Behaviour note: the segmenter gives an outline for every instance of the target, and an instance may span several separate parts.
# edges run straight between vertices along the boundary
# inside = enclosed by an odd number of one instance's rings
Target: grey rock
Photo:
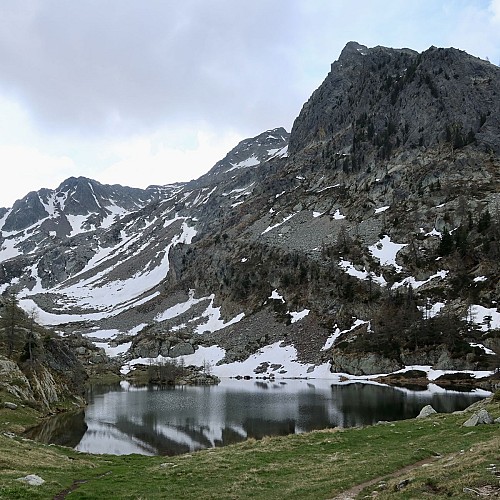
[[[333,350],[332,369],[333,372],[346,373],[353,375],[368,375],[384,373],[390,373],[398,370],[403,367],[400,363],[395,360],[385,357],[376,353],[345,353],[338,349]]]
[[[477,412],[478,419],[478,424],[491,424],[495,421],[494,420],[491,416],[486,409],[482,409]]]
[[[31,486],[39,486],[45,483],[45,481],[41,477],[37,475],[32,474],[21,478],[18,478],[17,481],[19,481]]]
[[[473,414],[467,421],[463,423],[463,426],[466,427],[473,427],[477,425],[478,425],[479,419],[478,415],[477,414]]]
[[[496,424],[500,424],[500,417],[499,417],[495,419],[494,422]]]
[[[4,407],[12,410],[16,410],[18,407],[18,405],[14,403],[10,402],[5,402],[4,405]]]
[[[170,348],[169,352],[169,356],[174,358],[180,356],[193,354],[195,351],[193,347],[190,343],[185,342],[181,342]]]
[[[420,412],[417,416],[416,418],[425,418],[437,413],[435,409],[430,405],[427,405],[423,407]]]
[[[165,357],[169,356],[169,352],[171,344],[169,340],[166,340],[161,343],[160,351],[160,355],[164,356]]]

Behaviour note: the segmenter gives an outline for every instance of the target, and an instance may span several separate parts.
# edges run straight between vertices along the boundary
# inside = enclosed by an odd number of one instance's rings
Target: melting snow
[[[329,349],[334,345],[336,340],[343,334],[351,331],[363,324],[366,324],[370,322],[356,319],[354,323],[350,328],[346,330],[341,331],[335,324],[335,330],[333,334],[327,339],[324,345],[321,349],[321,351],[325,351]]]
[[[97,320],[116,315],[125,309],[135,305],[139,305],[148,301],[160,293],[154,292],[140,299],[140,297],[156,286],[167,274],[169,270],[169,261],[168,256],[170,248],[180,243],[189,243],[196,234],[196,230],[188,225],[184,219],[181,229],[181,234],[175,235],[167,246],[160,264],[151,270],[140,271],[126,280],[114,280],[101,284],[109,269],[66,288],[60,286],[53,291],[60,295],[65,301],[85,309],[91,308],[92,312],[77,314],[58,314],[48,313],[36,307],[42,324],[58,324],[68,322],[91,320]],[[30,308],[36,305],[32,300],[24,299],[19,302],[24,307]]]
[[[274,300],[281,300],[282,303],[285,303],[283,296],[278,293],[277,289],[274,289],[271,294],[272,295],[267,298]]]
[[[339,266],[349,275],[357,278],[363,280],[367,280],[371,276],[372,281],[382,286],[388,285],[383,276],[377,276],[364,270],[362,271],[357,270],[352,263],[346,260],[342,259],[339,262]]]
[[[428,304],[423,306],[419,306],[418,309],[423,313],[425,318],[433,318],[439,314],[444,306],[446,304],[441,302],[437,302],[433,304]]]
[[[123,354],[127,352],[130,348],[132,344],[133,343],[129,342],[113,347],[108,345],[110,344],[106,343],[95,343],[96,347],[104,349],[106,353],[109,357],[115,357],[121,354]]]
[[[396,256],[399,251],[407,245],[405,244],[399,244],[392,242],[389,236],[385,235],[379,242],[369,247],[369,250],[373,256],[379,260],[382,266],[386,265],[390,265],[394,266],[397,272],[401,272],[403,268],[396,263]]]
[[[334,214],[333,213],[333,218],[336,220],[341,220],[347,218],[344,215],[343,216],[338,208]]]
[[[408,277],[399,282],[394,283],[391,288],[396,289],[402,286],[407,286],[411,284],[413,289],[417,289],[423,285],[437,278],[444,279],[448,275],[449,271],[441,270],[429,277],[428,279],[421,281],[416,280],[413,276]]]
[[[86,220],[89,214],[85,215],[71,215],[67,214],[66,217],[69,223],[72,228],[71,232],[69,236],[71,237],[82,232],[83,231],[82,226],[83,224]]]
[[[310,310],[309,309],[305,309],[299,312],[292,312],[288,311],[288,315],[289,313],[292,318],[291,321],[292,324],[297,322],[301,320],[307,316],[309,314]]]
[[[213,307],[213,303],[215,296],[213,293],[209,298],[212,299],[210,303],[202,314],[202,318],[208,318],[207,322],[196,327],[195,333],[200,334],[208,332],[212,333],[219,330],[236,323],[240,321],[244,318],[245,314],[241,313],[236,316],[232,319],[226,323],[221,319],[220,307]]]
[[[268,227],[260,234],[262,235],[282,225],[296,215],[295,213],[285,217],[281,222]]]
[[[384,212],[390,208],[390,206],[382,206],[384,207],[377,208],[374,213],[377,214]]]
[[[488,331],[487,318],[491,318],[490,323],[490,328],[495,329],[500,328],[500,314],[496,308],[488,308],[478,305],[473,305],[469,306],[471,311],[468,315],[472,317],[472,320],[475,324],[480,326],[482,331]]]
[[[180,315],[189,310],[192,306],[197,304],[202,301],[210,299],[208,297],[194,298],[195,289],[189,289],[189,297],[187,301],[177,304],[169,308],[155,317],[155,321],[159,322],[174,318]]]
[[[99,339],[104,340],[109,340],[114,338],[120,333],[119,330],[115,329],[110,329],[112,330],[100,330],[85,334],[85,336]]]
[[[495,351],[492,350],[479,343],[469,342],[470,346],[473,347],[478,347],[483,350],[486,354],[491,355],[496,355]]]
[[[250,167],[256,166],[260,164],[260,160],[254,155],[253,155],[247,159],[235,164],[231,163],[232,168],[228,169],[227,172],[229,172],[235,169]]]
[[[22,254],[15,246],[18,241],[17,239],[5,239],[0,250],[0,262],[4,261],[17,256]]]

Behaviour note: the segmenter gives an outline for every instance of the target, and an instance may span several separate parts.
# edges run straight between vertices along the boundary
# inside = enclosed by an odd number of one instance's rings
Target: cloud
[[[223,134],[218,134],[205,130],[198,130],[194,136],[183,135],[180,141],[165,141],[162,133],[151,135],[136,136],[132,139],[110,143],[103,151],[103,155],[115,159],[105,162],[109,165],[94,173],[94,178],[105,184],[120,184],[143,188],[153,184],[166,184],[191,180],[200,176],[206,172],[243,138],[234,132]]]
[[[78,169],[73,160],[66,156],[51,156],[33,147],[26,146],[0,145],[0,156],[3,167],[2,172],[2,185],[0,189],[0,198],[3,205],[12,205],[15,200],[24,197],[28,192],[38,190],[43,187],[54,188],[65,179],[73,175],[77,175]]]
[[[489,8],[493,15],[493,22],[497,24],[500,24],[500,0],[491,0],[491,2]]]
[[[82,175],[109,182],[140,186],[190,179],[204,173],[240,140],[278,126],[290,129],[304,102],[319,85],[349,39],[371,46],[409,47],[421,51],[431,46],[454,46],[498,64],[500,60],[500,0],[421,0],[414,2],[395,0],[254,0],[247,2],[231,0],[150,0],[141,3],[135,0],[20,0],[0,3],[0,165],[15,165],[0,186],[0,206],[12,201],[13,192],[19,197],[31,189],[44,186],[53,187],[70,175]],[[13,186],[26,185],[21,193]]]
[[[290,123],[293,117],[285,103],[291,99],[300,105],[289,86],[277,84],[281,75],[293,76],[295,65],[284,32],[292,30],[293,9],[288,9],[286,0],[269,1],[257,0],[245,4],[231,0],[201,1],[197,0],[137,2],[133,0],[68,2],[64,0],[25,0],[0,7],[0,63],[2,70],[0,85],[15,92],[27,105],[40,125],[62,131],[74,130],[80,133],[94,134],[150,130],[167,123],[209,120],[217,126],[232,127],[245,115],[249,128],[267,119],[275,124]]]

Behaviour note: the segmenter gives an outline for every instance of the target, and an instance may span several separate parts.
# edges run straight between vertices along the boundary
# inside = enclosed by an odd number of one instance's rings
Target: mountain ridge
[[[421,364],[436,369],[492,370],[500,351],[500,314],[497,309],[500,243],[500,138],[500,68],[456,50],[431,48],[420,54],[409,49],[370,48],[349,41],[323,83],[301,109],[290,134],[278,127],[241,142],[200,179],[149,190],[103,186],[83,178],[77,195],[71,191],[76,181],[62,183],[58,190],[32,193],[2,218],[0,281],[2,290],[18,290],[24,308],[37,308],[41,321],[56,328],[62,336],[79,334],[107,352],[124,373],[158,355],[200,365],[209,360],[218,375],[257,373],[268,376],[334,376],[335,372],[368,375]],[[48,201],[59,193],[74,202],[50,213]],[[454,317],[447,328],[439,318]]]

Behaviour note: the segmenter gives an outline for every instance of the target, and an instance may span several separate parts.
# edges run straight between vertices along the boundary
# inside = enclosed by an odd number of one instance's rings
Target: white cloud
[[[199,130],[192,136],[187,133],[183,136],[179,137],[180,141],[176,143],[162,140],[161,135],[168,135],[168,131],[164,131],[151,135],[137,136],[129,140],[113,142],[108,145],[104,153],[116,159],[100,172],[95,172],[95,178],[103,183],[112,184],[119,183],[135,187],[146,187],[152,184],[165,184],[194,179],[205,173],[243,138],[234,132],[219,134],[206,130]]]
[[[493,22],[497,24],[500,24],[500,0],[491,0],[490,6],[489,8],[493,15]]]
[[[254,0],[248,3],[231,0],[184,0],[180,2],[149,1],[147,5],[131,0],[68,2],[64,0],[24,0],[16,2],[0,2],[0,164],[4,174],[0,188],[0,206],[6,206],[33,189],[55,186],[70,175],[89,176],[103,182],[126,184],[139,187],[194,178],[205,172],[241,139],[281,125],[289,130],[302,105],[323,80],[346,42],[352,39],[369,46],[381,45],[425,50],[430,46],[453,46],[500,64],[500,0],[420,0],[414,3],[397,0],[308,0]]]

